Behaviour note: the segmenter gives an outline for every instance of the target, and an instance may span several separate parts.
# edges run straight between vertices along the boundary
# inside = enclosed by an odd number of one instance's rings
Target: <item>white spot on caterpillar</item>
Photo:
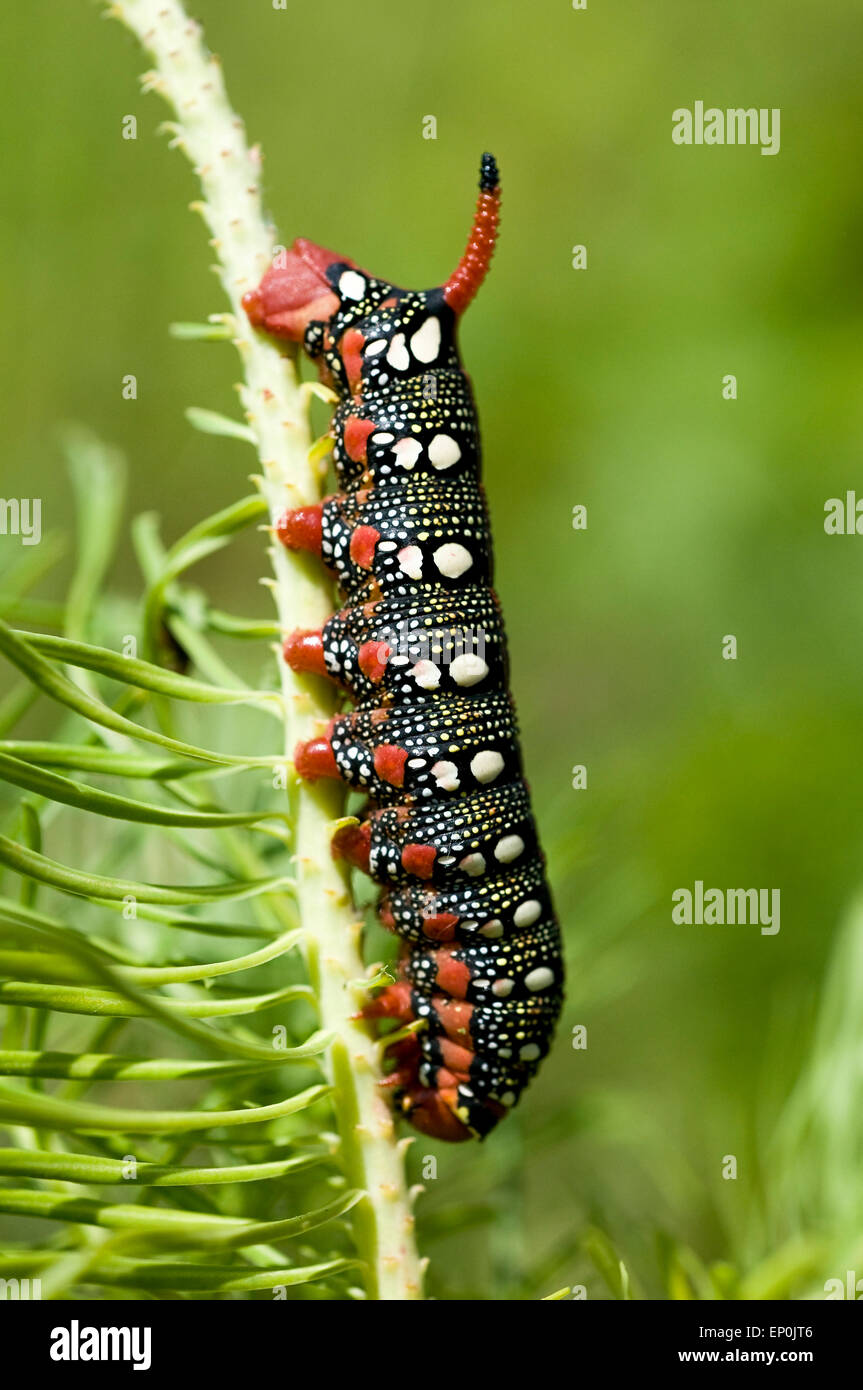
[[[366,291],[366,281],[356,270],[345,270],[339,280],[339,289],[342,297],[357,301],[362,300]]]
[[[458,867],[469,876],[476,877],[484,873],[486,868],[486,862],[482,854],[478,853],[471,853],[464,857],[459,863]]]
[[[524,982],[527,989],[533,992],[541,991],[548,988],[554,981],[554,974],[552,970],[547,967],[539,967],[529,972],[525,977]]]
[[[499,862],[510,863],[521,855],[525,848],[524,840],[519,836],[514,834],[502,838],[495,847],[494,853]]]
[[[431,690],[436,689],[440,682],[441,673],[439,667],[434,663],[426,659],[422,659],[415,664],[409,673],[414,679],[417,685],[424,689]]]
[[[447,760],[440,760],[432,766],[431,771],[439,787],[444,790],[451,791],[457,790],[460,784],[458,769],[455,763]]]
[[[480,930],[480,934],[486,938],[492,940],[497,939],[503,935],[503,924],[497,919],[492,919],[483,926]]]
[[[533,1061],[538,1059],[541,1055],[540,1048],[534,1043],[523,1045],[519,1051],[519,1058],[523,1061]]]
[[[408,546],[399,551],[398,556],[400,569],[411,579],[418,580],[422,578],[423,555],[422,550],[416,546]]]
[[[537,921],[541,914],[542,909],[539,901],[534,899],[523,901],[515,911],[513,920],[516,926],[523,927],[528,926]]]
[[[435,316],[430,316],[412,336],[410,343],[411,350],[415,358],[422,363],[430,363],[437,357],[440,350],[441,340],[441,329],[439,319]]]
[[[470,764],[471,771],[475,779],[481,783],[489,783],[496,779],[504,767],[504,760],[500,753],[492,750],[482,750],[475,755]]]
[[[407,348],[404,333],[397,333],[392,340],[386,355],[386,359],[395,369],[406,370],[410,364],[410,358]]]
[[[449,668],[452,678],[458,686],[470,687],[482,680],[488,675],[489,668],[485,661],[475,653],[462,653],[451,663]]]
[[[514,988],[514,981],[510,978],[502,978],[495,981],[492,987],[492,991],[498,998],[507,998]]]
[[[391,443],[395,436],[391,433],[385,432],[375,432],[371,437],[371,441],[380,445]],[[379,351],[377,344],[371,344],[366,352],[371,352],[372,348],[376,348]],[[379,340],[380,347],[385,346],[385,339]]]
[[[453,542],[442,544],[435,552],[433,556],[436,566],[444,576],[454,579],[459,577],[467,571],[473,564],[473,558],[469,551],[463,545]]]
[[[434,436],[428,448],[428,456],[433,466],[440,470],[448,468],[455,464],[461,456],[461,449],[455,439],[448,435],[440,433]]]
[[[392,452],[396,455],[398,463],[406,469],[412,469],[422,451],[422,446],[419,441],[409,438],[399,440],[393,447]]]
[[[408,761],[408,767],[415,769],[420,769],[426,766],[427,761],[425,758],[417,757]]]

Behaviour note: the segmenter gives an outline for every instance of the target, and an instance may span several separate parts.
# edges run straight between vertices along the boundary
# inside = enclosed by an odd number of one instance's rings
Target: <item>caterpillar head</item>
[[[409,330],[414,333],[429,313],[436,315],[444,329],[453,327],[456,318],[466,309],[487,274],[496,239],[500,201],[497,165],[488,153],[482,159],[477,209],[467,247],[456,269],[443,286],[429,291],[406,292],[361,270],[356,263],[300,237],[289,251],[281,252],[256,289],[244,295],[243,304],[253,325],[275,336],[302,344],[311,357],[321,359],[325,375],[354,394],[362,388],[364,356],[386,355],[395,339],[392,358],[397,370],[423,371],[435,360],[431,353],[432,342],[421,339],[415,361],[408,359],[402,369],[397,364],[405,359],[399,336]],[[429,330],[425,338],[433,339],[436,330]]]
[[[303,238],[298,238],[290,250],[279,252],[257,289],[245,294],[242,302],[252,324],[274,335],[295,342],[302,342],[311,321],[327,322],[338,313],[341,301],[335,285],[328,276],[329,268],[343,265],[346,271],[355,269],[353,262],[345,261],[334,253]]]

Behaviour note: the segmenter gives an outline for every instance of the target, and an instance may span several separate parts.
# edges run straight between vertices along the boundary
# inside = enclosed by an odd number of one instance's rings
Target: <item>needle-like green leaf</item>
[[[255,880],[240,880],[200,886],[157,885],[94,874],[76,870],[28,849],[4,836],[0,836],[0,862],[16,872],[68,893],[95,899],[133,900],[144,903],[179,905],[241,899],[287,887],[292,880],[282,876]]]
[[[235,1110],[139,1110],[63,1099],[2,1084],[0,1088],[0,1124],[25,1124],[40,1129],[79,1132],[167,1135],[234,1127],[273,1121],[306,1109],[329,1094],[329,1087],[322,1085],[312,1086],[275,1104]]]
[[[0,1148],[0,1174],[24,1178],[82,1183],[92,1185],[156,1186],[161,1187],[212,1186],[277,1179],[302,1172],[323,1162],[326,1155],[315,1153],[266,1162],[218,1167],[167,1165],[136,1161],[133,1168],[128,1161],[96,1155],[8,1148]]]
[[[271,704],[280,702],[280,697],[276,691],[263,692],[223,688],[176,673],[149,662],[104,648],[54,635],[17,630],[16,636],[41,655],[92,671],[123,683],[169,697],[202,704]]]
[[[284,813],[275,811],[243,812],[218,812],[182,810],[140,801],[91,787],[21,760],[0,751],[0,779],[53,801],[111,818],[154,825],[194,827],[223,827],[235,825],[251,825],[267,819],[288,820]]]
[[[180,755],[219,764],[241,766],[264,766],[277,765],[283,760],[276,757],[241,757],[218,753],[177,740],[138,724],[113,710],[100,700],[80,689],[18,636],[7,624],[0,620],[0,651],[23,672],[33,686],[81,716],[102,727],[156,744]]]

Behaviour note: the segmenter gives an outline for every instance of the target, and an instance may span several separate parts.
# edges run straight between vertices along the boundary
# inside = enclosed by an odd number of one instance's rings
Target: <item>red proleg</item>
[[[283,645],[283,653],[286,663],[297,673],[306,672],[325,676],[329,676],[324,659],[323,636],[321,630],[306,630],[298,629],[289,635]]]
[[[322,522],[323,504],[319,504],[286,510],[277,518],[275,528],[278,539],[289,549],[295,551],[306,551],[320,556],[322,547]]]
[[[327,737],[298,742],[294,755],[294,764],[297,774],[305,781],[313,782],[321,778],[338,779],[340,774],[330,741]]]

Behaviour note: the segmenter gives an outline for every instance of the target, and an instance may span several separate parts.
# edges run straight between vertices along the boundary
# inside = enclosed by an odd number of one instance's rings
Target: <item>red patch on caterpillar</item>
[[[381,1090],[402,1090],[414,1081],[414,1069],[406,1067],[395,1069],[379,1080],[377,1084]]]
[[[297,773],[304,781],[313,782],[321,778],[339,779],[340,774],[329,737],[298,742],[294,754],[294,765]]]
[[[404,1090],[415,1084],[417,1079],[417,1069],[416,1064],[408,1064],[397,1067],[381,1079],[377,1084],[381,1089],[390,1090]]]
[[[453,941],[455,934],[454,930],[460,919],[457,914],[449,913],[424,915],[422,922],[423,932],[428,939],[437,942]]]
[[[453,955],[451,949],[444,948],[434,954],[436,969],[435,981],[438,986],[452,997],[458,999],[464,999],[471,980],[471,975],[467,966]]]
[[[437,1071],[435,1078],[436,1085],[443,1091],[449,1091],[455,1088],[463,1081],[467,1079],[465,1076],[459,1075],[444,1066],[440,1066]]]
[[[321,556],[322,546],[322,519],[323,503],[292,509],[287,509],[278,517],[275,525],[276,535],[283,545],[293,551],[307,551]]]
[[[432,1005],[445,1035],[454,1041],[462,1043],[470,1038],[470,1026],[474,1005],[451,999],[441,995],[433,995],[431,1001]]]
[[[382,1039],[387,1058],[401,1065],[416,1064],[421,1060],[422,1053],[418,1037],[414,1034],[387,1045],[385,1034]]]
[[[339,349],[344,365],[350,391],[354,397],[360,394],[362,383],[362,350],[365,341],[361,332],[357,329],[349,329],[343,335],[340,341]]]
[[[368,1001],[362,1009],[362,1016],[368,1019],[395,1019],[406,1024],[413,1020],[410,985],[406,983],[397,983],[386,987],[374,998]]]
[[[382,1088],[402,1090],[415,1085],[417,1080],[417,1069],[422,1057],[421,1047],[415,1034],[387,1047],[385,1035],[382,1042],[387,1060],[395,1063],[394,1069],[385,1076],[379,1083]]]
[[[288,665],[297,673],[303,672],[329,676],[324,659],[323,636],[321,630],[306,630],[298,629],[289,635],[283,645],[283,656]]]
[[[437,850],[434,846],[417,844],[407,844],[401,852],[401,863],[406,872],[420,879],[427,879],[432,877]]]
[[[408,755],[407,751],[393,744],[384,744],[377,747],[374,752],[373,759],[375,771],[380,778],[396,787],[402,787],[404,783],[404,768]]]
[[[346,419],[344,430],[344,439],[345,449],[350,459],[356,463],[364,463],[367,459],[367,445],[368,437],[376,428],[374,421],[361,419],[352,415]]]
[[[402,1109],[412,1125],[427,1136],[451,1142],[468,1141],[472,1136],[470,1131],[458,1118],[454,1112],[457,1101],[457,1090],[437,1091],[416,1085],[407,1090],[402,1100]]]
[[[374,559],[374,552],[381,535],[377,529],[371,526],[363,525],[355,528],[351,536],[349,551],[351,560],[361,568],[370,569]]]
[[[371,683],[378,684],[383,678],[387,662],[391,653],[391,649],[386,642],[371,641],[363,644],[358,651],[358,664],[361,671]]]
[[[475,1059],[475,1053],[459,1044],[444,1037],[439,1043],[440,1053],[444,1063],[451,1071],[461,1075],[466,1081],[469,1077],[470,1068]]]
[[[360,825],[350,825],[341,827],[333,837],[331,844],[333,858],[341,858],[366,873],[369,871],[371,828],[367,822]]]

